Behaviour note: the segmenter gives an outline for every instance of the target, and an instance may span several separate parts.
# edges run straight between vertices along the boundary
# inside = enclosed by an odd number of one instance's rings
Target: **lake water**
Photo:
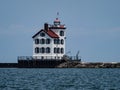
[[[59,68],[53,69],[40,69],[42,68],[34,69],[29,69],[11,68],[1,68],[0,71],[0,90],[120,90],[120,69],[91,69],[87,68],[81,69],[82,68],[75,69],[71,68],[67,69],[57,69]]]

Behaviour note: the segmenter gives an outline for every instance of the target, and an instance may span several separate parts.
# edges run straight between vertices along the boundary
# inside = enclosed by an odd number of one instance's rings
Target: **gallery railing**
[[[81,58],[80,57],[72,56],[63,56],[62,58],[53,56],[43,56],[45,57],[41,56],[18,56],[18,60],[80,60],[81,62]]]

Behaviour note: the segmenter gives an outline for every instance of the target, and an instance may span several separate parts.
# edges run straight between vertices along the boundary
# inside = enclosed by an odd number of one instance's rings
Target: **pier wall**
[[[18,67],[18,63],[0,63],[0,68],[17,68]]]
[[[62,63],[66,62],[63,60],[18,60],[18,68],[55,68]]]

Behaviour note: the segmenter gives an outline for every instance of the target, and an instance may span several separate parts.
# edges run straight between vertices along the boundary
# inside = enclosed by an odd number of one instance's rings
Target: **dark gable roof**
[[[34,35],[33,34],[32,38],[36,37],[39,33],[43,31],[44,32],[49,36],[52,38],[59,38],[59,37],[56,33],[51,30],[42,30],[44,29],[41,30]]]

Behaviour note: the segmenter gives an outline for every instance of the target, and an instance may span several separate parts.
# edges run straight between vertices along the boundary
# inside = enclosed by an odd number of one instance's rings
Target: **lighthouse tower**
[[[53,23],[54,24],[50,24],[46,23],[44,24],[44,28],[39,31],[34,35],[33,35],[32,39],[33,37],[33,57],[37,57],[35,58],[45,60],[49,59],[53,59],[58,60],[62,58],[65,53],[65,43],[66,35],[65,31],[66,33],[66,28],[64,24],[61,24],[61,20],[60,22],[59,18],[56,18]]]

